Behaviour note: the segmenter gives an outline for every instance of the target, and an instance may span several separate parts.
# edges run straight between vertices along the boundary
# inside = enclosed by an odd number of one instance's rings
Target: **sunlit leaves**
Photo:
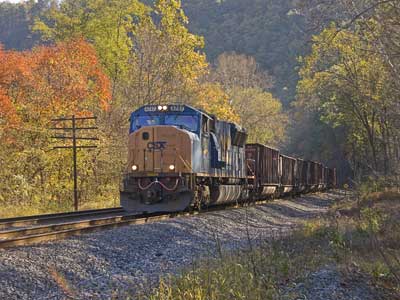
[[[352,147],[353,156],[361,155],[365,169],[388,172],[388,162],[392,150],[390,145],[392,138],[390,128],[395,124],[388,111],[394,100],[391,89],[391,74],[383,56],[380,52],[380,30],[375,20],[367,20],[362,26],[357,24],[353,30],[339,29],[332,25],[313,38],[312,53],[307,57],[302,59],[303,66],[300,72],[301,79],[298,85],[298,99],[296,105],[319,113],[321,120],[334,127],[344,127],[347,131],[348,144]],[[379,151],[384,151],[385,155],[381,156]]]
[[[95,51],[92,47],[81,39],[69,42],[64,42],[51,46],[42,46],[29,51],[20,52],[16,51],[0,51],[0,63],[4,60],[5,64],[0,64],[0,97],[2,104],[0,108],[0,113],[4,116],[5,128],[18,120],[28,120],[32,122],[38,122],[34,125],[43,124],[57,114],[63,114],[82,113],[99,109],[107,109],[110,96],[110,83],[98,63]]]
[[[41,18],[36,21],[33,29],[41,33],[43,38],[52,41],[61,41],[79,37],[83,37],[92,43],[95,47],[101,62],[114,83],[126,72],[128,59],[132,46],[132,42],[130,38],[134,33],[134,22],[149,10],[140,2],[136,0],[67,0],[60,3],[61,4],[54,3],[49,11]]]

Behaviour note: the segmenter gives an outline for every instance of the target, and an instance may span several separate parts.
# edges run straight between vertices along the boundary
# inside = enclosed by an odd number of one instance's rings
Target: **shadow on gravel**
[[[288,224],[282,218],[274,216],[269,216],[270,212],[267,207],[258,206],[257,208],[253,207],[247,209],[247,214],[244,209],[240,210],[232,210],[228,214],[212,212],[207,214],[208,215],[219,219],[225,222],[227,221],[234,224],[238,227],[244,228],[246,226],[259,228],[278,227],[288,227]],[[261,222],[264,226],[259,226]]]
[[[328,208],[332,206],[338,200],[330,199],[321,199],[320,197],[316,196],[302,196],[292,200],[293,202],[299,204],[309,207],[316,208],[314,207],[324,208]]]

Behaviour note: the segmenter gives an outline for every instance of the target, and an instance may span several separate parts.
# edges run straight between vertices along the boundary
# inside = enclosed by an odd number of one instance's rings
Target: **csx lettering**
[[[155,142],[148,142],[147,147],[150,150],[161,150],[165,149],[165,147],[167,143],[167,142],[162,141],[159,141]]]

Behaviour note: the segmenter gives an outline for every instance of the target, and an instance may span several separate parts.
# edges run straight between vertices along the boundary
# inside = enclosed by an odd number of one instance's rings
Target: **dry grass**
[[[152,296],[148,298],[142,295],[142,299],[185,300],[249,299],[254,300],[275,299],[283,297],[282,288],[289,282],[295,279],[306,275],[320,266],[334,262],[333,255],[322,256],[314,254],[331,250],[328,239],[322,242],[319,236],[308,237],[308,242],[304,243],[305,234],[299,231],[293,238],[276,239],[267,243],[263,243],[253,250],[224,253],[217,259],[208,259],[200,261],[194,264],[191,269],[186,270],[179,276],[166,278],[162,280],[159,287]]]
[[[70,285],[63,275],[57,271],[55,267],[51,267],[50,269],[49,267],[49,273],[50,275],[56,283],[65,294],[67,297],[68,298],[73,299],[77,299],[76,296],[76,292],[72,289]]]

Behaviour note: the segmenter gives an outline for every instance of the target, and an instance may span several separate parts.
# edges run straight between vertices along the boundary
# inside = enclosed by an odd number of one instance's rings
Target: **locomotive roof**
[[[132,115],[145,114],[166,113],[174,112],[177,113],[196,113],[201,114],[205,116],[210,119],[214,118],[202,110],[198,109],[186,104],[163,104],[157,105],[159,104],[155,105],[145,105],[132,112]],[[166,111],[165,109],[159,109],[160,106],[162,108],[167,107]]]
[[[218,119],[215,115],[211,115],[204,111],[196,108],[190,105],[185,104],[176,104],[168,104],[146,105],[142,106],[131,113],[131,117],[132,116],[143,114],[153,114],[174,112],[177,113],[197,113],[202,115],[212,120],[216,120],[228,123],[233,125],[239,131],[247,131],[243,127],[235,123]],[[166,106],[168,110],[160,110],[159,107],[165,108],[163,107]]]

